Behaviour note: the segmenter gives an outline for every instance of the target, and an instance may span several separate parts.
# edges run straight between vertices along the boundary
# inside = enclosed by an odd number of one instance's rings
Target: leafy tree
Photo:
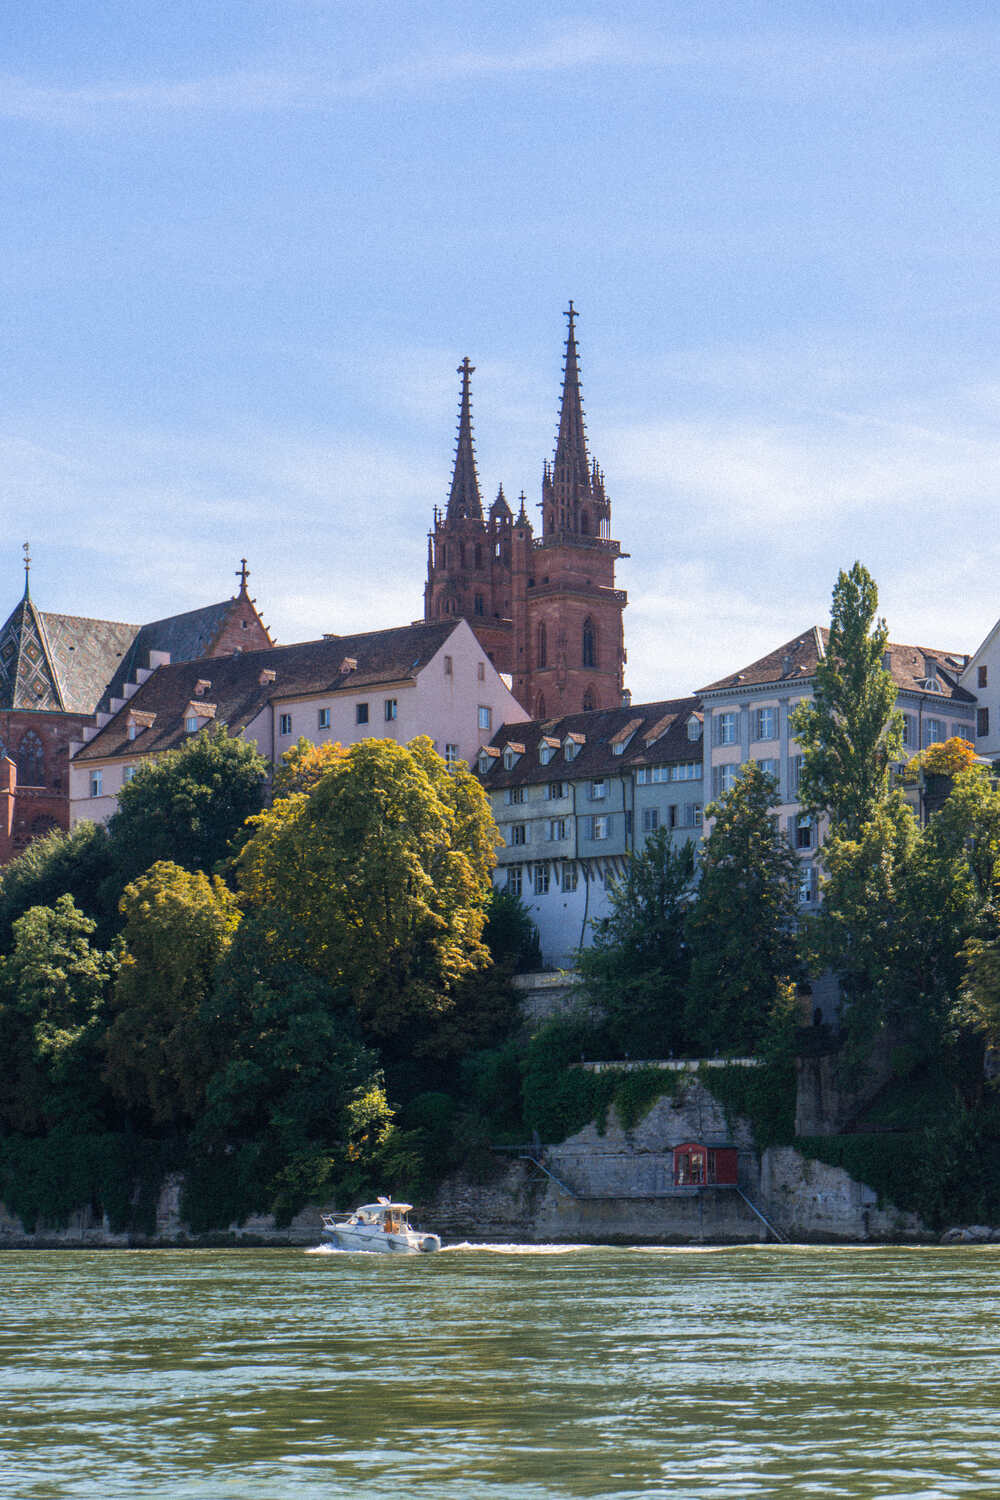
[[[909,1046],[911,1064],[939,1053],[944,1044],[952,998],[958,987],[961,970],[959,950],[975,924],[981,904],[974,877],[963,851],[951,848],[952,832],[940,837],[931,829],[922,833],[909,807],[894,793],[852,839],[832,837],[825,847],[826,880],[823,907],[807,931],[806,946],[814,966],[828,965],[838,973],[843,997],[843,1019],[853,1059],[863,1058],[880,1035],[887,1035],[897,1047]]]
[[[858,561],[847,573],[841,572],[834,589],[827,652],[816,668],[813,699],[799,704],[792,716],[793,729],[804,754],[798,796],[806,811],[829,814],[831,831],[853,839],[888,796],[890,767],[902,754],[902,716],[895,708],[896,690],[891,674],[881,665],[889,638],[885,620],[876,619],[878,600],[876,584]]]
[[[68,894],[63,894],[52,907],[34,906],[14,923],[14,950],[0,961],[0,1041],[5,1063],[0,1073],[0,1115],[10,1128],[27,1131],[50,1128],[67,1119],[83,1129],[99,1109],[99,1091],[95,1088],[97,1043],[102,1025],[105,996],[114,965],[113,958],[92,946],[96,923],[82,914]]]
[[[235,898],[220,879],[161,860],[125,890],[122,900],[125,952],[114,987],[113,1018],[106,1039],[106,1078],[113,1092],[127,1105],[143,1111],[157,1124],[176,1124],[194,1119],[203,1104],[205,1082],[211,1069],[202,1010],[213,981],[216,967],[228,949],[241,917]]]
[[[231,736],[222,725],[201,731],[179,749],[144,763],[119,795],[118,808],[108,824],[119,890],[157,861],[170,861],[189,870],[211,871],[233,854],[245,836],[245,820],[261,808],[268,765],[252,744]]]
[[[384,1038],[399,1032],[412,1018],[437,1018],[451,1007],[457,984],[489,961],[482,939],[497,834],[483,789],[464,768],[448,770],[427,739],[418,739],[406,748],[389,741],[363,740],[334,762],[308,794],[294,793],[251,821],[252,836],[237,860],[238,881],[251,908],[279,911],[297,932],[298,957],[335,987],[347,990],[367,1031]]]
[[[795,935],[799,864],[786,839],[778,831],[770,811],[778,795],[775,781],[752,762],[747,764],[724,799],[706,809],[706,817],[714,820],[699,861],[700,881],[687,926],[692,958],[686,1019],[688,1036],[706,1050],[756,1050],[766,1032],[779,983],[799,974]]]
[[[619,1054],[658,1057],[684,1048],[687,1043],[684,1009],[691,962],[685,930],[694,887],[694,856],[692,843],[673,844],[667,829],[660,829],[628,861],[624,878],[609,890],[609,914],[594,924],[592,947],[581,950],[577,961],[585,995],[603,1017],[610,1042]]]
[[[282,755],[280,764],[274,775],[272,788],[273,798],[277,799],[299,792],[309,792],[323,776],[333,763],[343,758],[347,752],[340,743],[332,742],[314,744],[304,737],[300,737],[296,744]]]
[[[98,939],[107,941],[115,923],[113,905],[109,908],[100,895],[100,887],[112,871],[112,857],[106,827],[82,821],[69,831],[55,830],[32,841],[24,852],[0,870],[0,952],[8,952],[12,944],[14,923],[33,906],[53,906],[62,894],[70,895],[78,909],[98,922]]]
[[[967,740],[956,736],[931,745],[909,759],[905,768],[905,780],[914,781],[921,770],[927,775],[954,777],[977,765],[975,747]]]

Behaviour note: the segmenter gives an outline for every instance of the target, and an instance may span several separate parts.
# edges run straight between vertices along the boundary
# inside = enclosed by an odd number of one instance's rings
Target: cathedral
[[[470,382],[474,368],[466,357],[462,364],[458,436],[447,511],[435,510],[429,539],[424,615],[427,621],[453,616],[466,618],[498,671],[511,675],[514,695],[532,717],[555,718],[581,710],[619,708],[624,698],[623,612],[628,596],[614,585],[615,560],[626,555],[611,536],[610,509],[601,469],[588,457],[576,333],[576,311],[570,301],[557,443],[553,460],[544,464],[541,488],[541,535],[536,537],[521,494],[518,514],[513,516],[501,485],[487,515],[483,508],[473,441]]]

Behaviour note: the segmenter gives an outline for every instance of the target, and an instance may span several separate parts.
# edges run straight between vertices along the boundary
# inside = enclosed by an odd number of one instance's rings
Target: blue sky
[[[576,300],[591,450],[605,468],[615,531],[626,550],[628,681],[638,699],[688,692],[825,618],[835,572],[859,556],[874,573],[895,639],[972,651],[1000,613],[998,267],[1000,17],[987,5],[810,3],[351,5],[341,0],[113,0],[32,4],[6,7],[0,55],[0,485],[5,523],[0,573],[11,606],[20,592],[20,542],[32,540],[34,596],[47,608],[139,621],[224,596],[245,553],[261,609],[280,641],[400,623],[421,615],[426,526],[448,489],[461,356],[473,358],[477,450],[484,491],[538,499],[542,462],[553,450],[566,299]]]

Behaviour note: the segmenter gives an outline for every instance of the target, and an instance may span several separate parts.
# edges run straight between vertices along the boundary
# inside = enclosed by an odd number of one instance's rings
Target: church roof
[[[416,676],[461,625],[452,619],[348,636],[331,636],[309,642],[205,659],[173,663],[159,667],[100,731],[75,756],[76,761],[161,752],[179,747],[189,737],[184,728],[185,711],[192,703],[203,712],[196,690],[200,681],[210,696],[216,722],[224,724],[232,735],[242,732],[269,703],[346,689],[361,692]],[[131,741],[128,736],[129,717],[135,718],[139,732]]]
[[[129,648],[139,627],[130,624],[71,616],[37,609],[27,590],[0,630],[0,709],[25,710],[92,714],[103,688]]]
[[[223,601],[136,627],[128,627],[134,632],[129,648],[112,674],[105,678],[106,689],[99,696],[98,707],[106,711],[112,697],[122,697],[125,683],[134,680],[137,669],[148,667],[150,651],[169,653],[172,662],[188,661],[208,655],[233,606],[234,599]]]

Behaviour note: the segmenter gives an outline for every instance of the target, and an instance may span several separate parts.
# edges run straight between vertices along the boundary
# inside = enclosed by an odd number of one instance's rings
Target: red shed
[[[681,1187],[736,1186],[738,1182],[738,1148],[731,1143],[686,1142],[673,1147],[673,1185]]]

